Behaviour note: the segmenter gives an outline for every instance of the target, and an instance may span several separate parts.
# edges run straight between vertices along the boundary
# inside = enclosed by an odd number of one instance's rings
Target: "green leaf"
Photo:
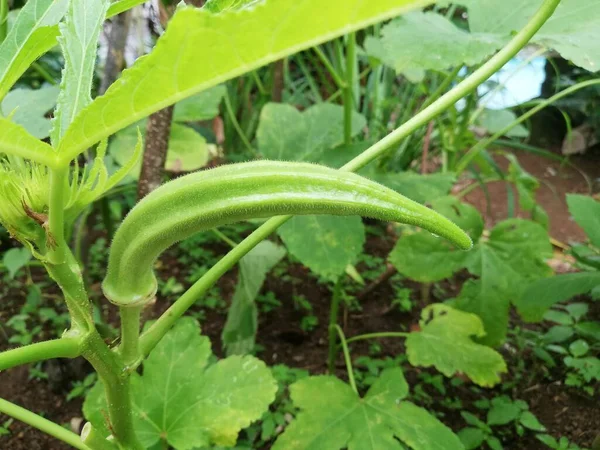
[[[44,139],[49,136],[51,125],[51,121],[44,116],[56,105],[59,90],[56,86],[47,86],[36,90],[21,88],[13,90],[7,94],[2,103],[2,114],[7,117],[10,117],[13,122],[22,126],[33,136],[39,139]]]
[[[175,105],[174,112],[173,121],[178,122],[195,122],[207,120],[214,118],[219,114],[219,106],[226,92],[226,86],[220,85],[187,98],[179,102]]]
[[[492,400],[492,406],[487,415],[487,424],[491,426],[496,425],[506,425],[518,419],[522,411],[518,404],[505,397],[497,397]]]
[[[381,38],[369,36],[365,42],[365,48],[368,54],[382,61],[389,66],[394,68],[398,73],[403,73],[416,80],[420,78],[425,70],[432,70],[443,71],[460,63],[471,65],[477,64],[493,53],[498,48],[503,45],[503,39],[488,33],[472,34],[459,28],[442,15],[431,12],[413,12],[395,20],[381,29]],[[418,42],[420,45],[405,45],[406,42]],[[413,73],[419,74],[416,78]]]
[[[323,151],[338,146],[344,142],[344,125],[343,108],[339,105],[320,103],[301,112],[291,105],[275,103],[270,103],[263,107],[257,134],[260,151],[265,158],[273,160],[298,161],[319,161]],[[365,118],[357,113],[353,113],[352,128],[353,135],[357,135],[366,124]]]
[[[600,202],[599,202],[588,196],[573,194],[567,195],[567,201],[570,213],[578,224],[586,233],[593,245],[600,248]]]
[[[59,27],[61,35],[58,39],[65,61],[65,65],[63,70],[58,103],[54,116],[51,138],[53,145],[58,144],[64,133],[79,112],[91,102],[91,91],[97,54],[98,40],[109,4],[109,0],[87,0],[85,1],[71,1],[64,21],[60,23]]]
[[[565,306],[565,308],[571,317],[577,322],[589,312],[589,305],[585,303],[572,303]]]
[[[258,327],[257,320],[258,313],[255,300],[263,284],[267,274],[286,254],[285,249],[269,241],[262,241],[240,260],[238,281],[227,316],[227,320],[223,329],[222,340],[227,349],[227,354],[247,354],[253,350]]]
[[[173,329],[163,338],[144,363],[143,376],[133,376],[134,423],[139,439],[145,448],[150,448],[160,442],[166,443],[179,450],[186,450],[211,444],[234,446],[240,430],[261,417],[275,397],[277,385],[269,370],[262,362],[251,356],[242,357],[236,356],[225,359],[209,366],[208,362],[211,355],[209,338],[199,335],[199,328],[195,320],[187,317],[179,320]],[[95,387],[84,403],[84,413],[89,421],[100,430],[105,429],[102,411],[106,409],[105,400]]]
[[[560,447],[558,447],[558,443],[555,438],[550,435],[544,434],[540,435],[536,435],[536,438],[543,443],[549,447],[553,449],[556,449]]]
[[[472,66],[479,64],[508,41],[514,33],[520,30],[540,7],[543,0],[522,1],[518,0],[461,0],[455,3],[468,7],[468,27],[470,33],[463,30],[441,15],[433,13],[412,13],[383,27],[381,39],[369,38],[366,42],[366,49],[368,53],[399,71],[410,75],[416,71],[414,78],[418,81],[424,70],[444,70],[464,64]],[[558,51],[567,60],[594,73],[600,69],[600,58],[595,43],[599,39],[600,5],[588,0],[562,0],[555,13],[531,41]],[[419,46],[403,45],[408,41],[419,42]]]
[[[451,173],[442,173],[427,175],[422,175],[411,172],[391,173],[369,172],[368,177],[402,194],[411,199],[420,203],[430,202],[448,194],[456,179],[455,175]]]
[[[572,337],[574,334],[573,328],[569,326],[552,326],[543,336],[543,340],[547,343],[559,343],[564,342]]]
[[[482,445],[484,441],[486,436],[483,430],[476,428],[468,427],[463,429],[458,432],[458,436],[463,444],[466,450],[473,450],[478,448]]]
[[[582,339],[578,339],[570,344],[569,346],[569,350],[572,355],[576,357],[580,357],[585,355],[589,350],[589,345],[586,341]]]
[[[336,450],[340,449],[363,450],[400,449],[404,448],[397,439],[410,448],[418,450],[445,450],[464,449],[456,435],[427,411],[404,400],[408,393],[408,386],[400,368],[391,368],[384,371],[362,400],[347,384],[332,376],[320,376],[304,379],[291,386],[291,396],[295,406],[301,410],[294,421],[289,425],[273,446],[274,450],[316,449],[323,450]]]
[[[173,122],[171,126],[165,169],[176,173],[194,171],[205,166],[209,159],[209,153],[206,141],[200,134],[190,127]],[[146,121],[144,120],[117,133],[110,143],[109,153],[119,165],[125,166],[133,157],[138,140],[138,128],[144,135],[146,130]],[[137,180],[141,167],[141,160],[134,167],[132,174]]]
[[[78,116],[59,145],[65,160],[71,160],[91,145],[158,110],[208,88],[291,54],[353,31],[395,16],[408,10],[428,4],[428,0],[380,0],[376,2],[365,2],[361,0],[331,0],[325,5],[319,0],[305,0],[299,4],[296,0],[269,0],[253,9],[215,15],[205,10],[186,7],[179,8],[151,54],[138,60],[103,96],[98,98]]]
[[[13,248],[6,251],[3,256],[3,263],[9,274],[9,278],[13,279],[19,270],[24,267],[28,264],[32,257],[31,253],[28,248],[23,247],[18,248]]]
[[[336,280],[342,275],[349,264],[354,264],[362,251],[366,239],[364,226],[361,218],[356,216],[349,217],[328,216],[295,216],[278,229],[278,233],[285,244],[289,252],[315,273],[332,281]]]
[[[450,244],[429,233],[419,232],[411,234],[404,233],[399,240],[389,256],[391,262],[399,272],[414,280],[421,282],[436,282],[449,277],[464,267],[469,257],[468,253],[458,250]],[[432,202],[433,209],[451,220],[463,229],[475,242],[482,235],[484,225],[482,217],[474,207],[462,203],[454,197],[444,197]],[[438,263],[443,260],[443,264]]]
[[[4,98],[13,85],[37,58],[56,45],[56,39],[58,35],[58,30],[56,26],[65,14],[70,0],[29,0],[21,10],[15,22],[4,41],[0,45],[0,100]]]
[[[265,0],[209,0],[204,4],[203,8],[209,11],[214,13],[218,13],[226,11],[235,10],[235,11],[249,8],[258,4]]]
[[[587,338],[593,339],[600,342],[600,322],[593,321],[595,322],[581,322],[575,325],[575,328],[580,335]]]
[[[572,317],[568,314],[564,312],[560,311],[551,310],[544,313],[544,320],[550,321],[556,323],[560,325],[572,325],[573,321]]]
[[[543,424],[541,424],[534,414],[529,411],[525,411],[520,415],[519,421],[524,427],[534,431],[542,432],[547,430],[546,429]]]
[[[29,134],[22,126],[14,123],[4,118],[0,117],[0,153],[17,156],[50,166],[53,166],[55,162],[55,153],[52,147]]]
[[[537,281],[529,285],[515,303],[520,315],[528,322],[538,322],[542,320],[545,312],[552,306],[558,303],[565,301],[578,295],[589,293],[595,287],[600,285],[600,272],[583,272],[579,273],[571,273],[558,275],[550,278]]]
[[[409,234],[405,232],[397,242],[389,256],[389,260],[399,272],[413,280],[424,283],[433,283],[450,277],[464,267],[469,256],[466,252],[458,251],[449,243],[429,233],[419,232]]]
[[[487,335],[480,341],[492,346],[500,345],[505,339],[508,322],[508,313],[511,301],[519,297],[527,285],[533,280],[549,276],[553,272],[543,260],[553,253],[546,230],[536,223],[519,219],[511,219],[500,223],[491,231],[489,240],[478,244],[475,250],[471,252],[467,267],[470,273],[479,277],[477,280],[470,280],[464,284],[461,292],[453,305],[459,309],[477,314],[483,321]]]
[[[505,109],[503,110],[497,110],[485,109],[478,119],[478,124],[487,130],[489,134],[494,134],[506,128],[517,120],[517,116],[513,111]],[[516,138],[529,138],[529,130],[522,125],[517,125],[510,130],[506,135],[507,137]]]
[[[421,331],[410,333],[406,341],[407,353],[410,363],[415,366],[434,367],[445,375],[451,377],[460,372],[466,374],[474,383],[488,387],[501,381],[500,375],[506,372],[507,368],[502,356],[491,348],[476,343],[470,338],[484,336],[485,332],[481,320],[475,315],[462,312],[438,303],[427,308],[422,312]]]

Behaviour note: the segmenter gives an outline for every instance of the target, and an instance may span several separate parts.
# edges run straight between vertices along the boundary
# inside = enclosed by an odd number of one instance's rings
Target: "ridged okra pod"
[[[171,245],[192,235],[219,226],[253,218],[265,218],[280,215],[303,215],[322,214],[350,216],[356,215],[418,226],[449,240],[461,249],[470,249],[472,241],[458,226],[434,211],[405,197],[390,189],[356,174],[343,172],[313,164],[264,161],[228,165],[184,176],[167,183],[146,197],[132,209],[116,233],[111,248],[107,275],[103,283],[104,294],[112,302],[121,306],[141,305],[156,294],[157,282],[153,272],[153,265],[159,255]]]

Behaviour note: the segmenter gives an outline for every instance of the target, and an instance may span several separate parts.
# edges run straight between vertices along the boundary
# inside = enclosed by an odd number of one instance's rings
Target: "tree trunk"
[[[172,120],[173,116],[174,106],[169,106],[153,114],[149,117],[146,131],[146,140],[142,164],[142,168],[138,184],[138,201],[160,186],[162,179],[167,153]]]
[[[100,95],[104,94],[110,85],[114,83],[125,66],[125,50],[131,19],[131,11],[127,11],[118,15],[112,20],[111,29],[108,38],[108,50],[104,72],[99,91]]]

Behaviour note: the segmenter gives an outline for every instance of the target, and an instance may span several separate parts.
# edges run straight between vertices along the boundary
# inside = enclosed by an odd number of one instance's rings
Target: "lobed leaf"
[[[331,0],[325,4],[318,0],[268,0],[252,9],[216,14],[204,10],[187,7],[180,8],[174,15],[166,32],[159,41],[151,54],[138,60],[103,96],[98,98],[80,114],[67,132],[59,147],[69,161],[98,141],[158,110],[210,87],[283,57],[428,3],[428,0],[382,0],[375,2],[365,2],[361,0]]]
[[[421,331],[410,333],[406,341],[407,353],[411,365],[426,367],[433,366],[445,375],[451,377],[458,373],[465,373],[474,383],[487,387],[491,387],[501,381],[500,375],[508,370],[501,355],[491,348],[475,343],[471,337],[481,337],[485,335],[483,324],[476,315],[459,311],[441,304],[436,304],[429,307],[422,312]]]
[[[0,117],[0,153],[21,157],[51,167],[55,165],[55,153],[51,146],[37,139],[27,132],[22,126]]]
[[[46,114],[55,107],[59,91],[58,87],[54,86],[47,86],[36,90],[21,88],[15,89],[9,92],[2,102],[2,113],[5,117],[9,117],[13,122],[22,126],[33,136],[39,139],[44,139],[48,137],[51,129],[51,121],[46,118]]]
[[[347,173],[312,164],[260,161],[250,163],[234,164],[207,171],[191,174],[170,182],[156,190],[137,205],[123,222],[115,235],[109,258],[108,274],[103,284],[103,290],[108,299],[120,305],[146,302],[155,295],[157,283],[152,270],[154,261],[170,245],[195,233],[221,225],[251,218],[263,218],[286,214],[300,215],[331,214],[348,216],[359,215],[420,226],[452,241],[461,248],[469,249],[472,241],[459,227],[428,208],[410,200],[391,190],[355,174]]]
[[[418,450],[456,450],[464,448],[457,436],[426,410],[404,400],[408,394],[408,385],[400,368],[385,369],[362,399],[346,384],[333,376],[320,376],[307,378],[297,382],[291,386],[291,396],[295,406],[301,410],[294,421],[289,425],[273,446],[274,450],[316,449],[323,450],[337,450],[341,449],[360,450],[401,449],[405,446]]]

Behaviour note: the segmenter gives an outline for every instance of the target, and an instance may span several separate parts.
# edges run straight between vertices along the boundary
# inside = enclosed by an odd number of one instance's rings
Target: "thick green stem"
[[[10,350],[0,353],[0,371],[5,370],[20,365],[56,358],[74,358],[81,355],[81,351],[80,347],[82,340],[78,338],[68,338],[68,337],[29,345]]]
[[[64,213],[65,197],[68,173],[68,167],[61,167],[50,170],[50,184],[49,205],[48,222],[46,228],[46,245],[48,252],[50,261],[54,264],[60,264],[64,262],[67,248],[64,235]]]
[[[130,372],[126,370],[119,356],[106,345],[98,333],[94,330],[86,338],[86,344],[84,348],[83,356],[89,361],[97,372],[104,386],[107,401],[110,424],[110,428],[118,444],[128,450],[142,450],[143,448],[138,441],[133,427],[132,406],[130,387]]]
[[[130,307],[120,307],[121,327],[121,338],[120,353],[126,367],[133,366],[141,359],[140,347],[139,345],[140,323],[140,316],[142,307],[138,306],[134,306]]]
[[[337,354],[337,332],[335,328],[336,327],[339,314],[339,308],[342,292],[343,276],[339,278],[334,287],[330,308],[329,328],[329,341],[328,364],[328,371],[331,375],[335,373],[335,362]]]
[[[352,140],[352,117],[355,110],[354,88],[356,61],[356,33],[350,33],[347,38],[346,55],[345,83],[344,92],[344,140],[345,144],[351,144]]]
[[[83,443],[79,436],[69,431],[61,426],[46,419],[28,410],[3,399],[0,399],[0,412],[23,422],[70,445],[75,448],[83,450],[93,450]]]
[[[553,13],[560,0],[546,0],[540,9],[523,29],[508,43],[506,47],[465,80],[403,125],[344,166],[341,170],[350,172],[358,170],[374,160],[391,148],[398,144],[413,132],[425,125],[485,81],[518,53]],[[141,351],[146,356],[174,324],[195,302],[199,298],[207,292],[221,276],[234,266],[242,257],[286,222],[292,216],[278,216],[270,219],[241,242],[216,264],[166,311],[141,338]]]

